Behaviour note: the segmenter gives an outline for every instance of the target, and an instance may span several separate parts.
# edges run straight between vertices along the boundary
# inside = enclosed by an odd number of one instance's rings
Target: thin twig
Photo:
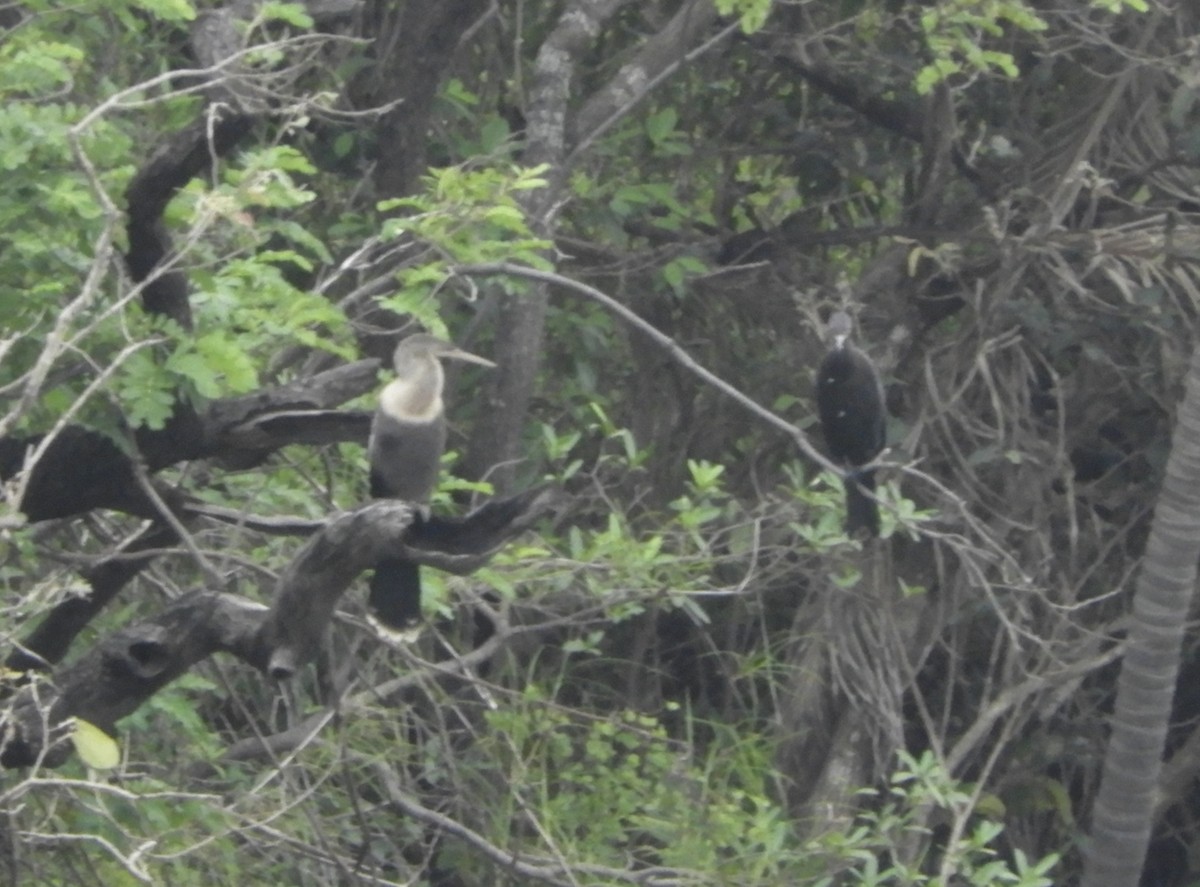
[[[669,336],[663,333],[612,297],[593,287],[557,273],[506,262],[454,266],[451,273],[467,276],[511,275],[554,285],[586,297],[600,304],[640,331],[664,349],[674,361],[709,385],[719,390],[767,424],[792,438],[804,455],[822,468],[843,477],[845,472],[819,452],[801,430],[761,405],[732,385],[701,365]]]

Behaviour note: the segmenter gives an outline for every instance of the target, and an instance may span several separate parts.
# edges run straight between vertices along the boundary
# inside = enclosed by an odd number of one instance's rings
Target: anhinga
[[[420,333],[401,340],[394,353],[395,379],[382,389],[369,437],[370,492],[373,497],[400,499],[418,506],[417,520],[427,519],[429,502],[436,487],[446,438],[446,424],[443,400],[444,375],[440,359],[455,359],[495,367],[494,363],[460,349],[432,335]],[[378,563],[370,583],[369,612],[385,632],[402,633],[420,621],[420,582],[417,564],[391,559]]]
[[[866,528],[872,537],[879,534],[879,516],[877,504],[863,492],[875,490],[875,470],[857,470],[875,459],[885,446],[886,424],[883,388],[877,371],[870,359],[848,341],[852,327],[851,317],[839,310],[829,320],[828,331],[832,339],[831,346],[819,367],[816,382],[816,397],[819,416],[829,452],[833,460],[847,467],[843,480],[846,493],[846,533],[852,535],[860,528]]]

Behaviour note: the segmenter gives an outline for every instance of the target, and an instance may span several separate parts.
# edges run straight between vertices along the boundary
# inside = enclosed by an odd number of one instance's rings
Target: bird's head
[[[842,348],[852,332],[853,323],[849,314],[839,310],[831,315],[827,324],[827,331],[832,341],[834,348]]]
[[[453,344],[427,333],[419,333],[407,337],[398,344],[394,354],[394,363],[397,374],[402,377],[409,375],[414,367],[436,362],[441,359],[453,359],[491,367],[497,366],[494,362],[462,350]]]

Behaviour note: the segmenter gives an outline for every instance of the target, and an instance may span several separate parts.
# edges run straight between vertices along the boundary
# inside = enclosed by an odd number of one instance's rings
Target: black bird
[[[367,448],[370,467],[370,490],[372,497],[400,499],[418,506],[416,521],[425,521],[429,514],[429,502],[437,484],[446,437],[445,411],[442,399],[444,376],[440,360],[450,358],[495,367],[492,362],[462,350],[434,336],[421,333],[402,339],[393,354],[397,377],[381,390]],[[408,561],[388,559],[377,564],[370,583],[368,608],[377,625],[387,633],[402,634],[420,621],[420,582],[418,566]]]
[[[816,400],[823,432],[831,458],[848,469],[843,481],[846,493],[847,514],[845,528],[848,536],[865,527],[872,536],[878,536],[880,524],[877,504],[863,492],[875,490],[875,470],[858,470],[874,460],[885,447],[886,423],[883,389],[877,370],[867,356],[848,341],[852,326],[851,318],[844,312],[838,311],[831,316],[827,327],[832,340],[830,349],[819,366],[816,383]]]

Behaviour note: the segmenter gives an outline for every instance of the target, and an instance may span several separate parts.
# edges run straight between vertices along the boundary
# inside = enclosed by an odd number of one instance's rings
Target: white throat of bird
[[[400,421],[415,422],[429,422],[437,418],[443,411],[441,393],[443,386],[443,373],[439,362],[435,359],[421,366],[415,372],[397,378],[384,387],[379,398],[380,408],[385,414]]]

